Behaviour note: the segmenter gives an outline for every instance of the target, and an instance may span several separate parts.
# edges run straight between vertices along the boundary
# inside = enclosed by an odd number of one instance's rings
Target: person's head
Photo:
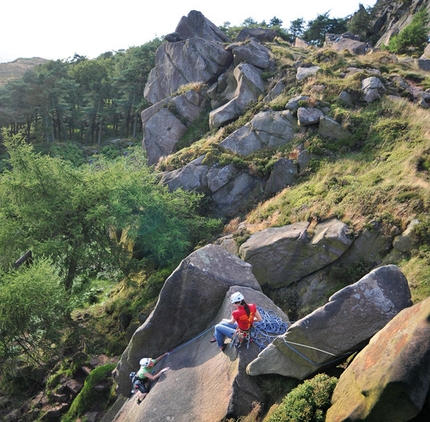
[[[230,300],[232,304],[238,307],[241,306],[243,306],[247,315],[249,316],[250,314],[250,309],[244,298],[243,294],[239,292],[236,292],[231,295]]]
[[[148,367],[152,366],[152,360],[149,358],[143,358],[139,361],[139,365],[143,367]]]
[[[243,304],[244,300],[244,296],[239,292],[236,292],[232,294],[230,298],[231,303],[238,306]]]

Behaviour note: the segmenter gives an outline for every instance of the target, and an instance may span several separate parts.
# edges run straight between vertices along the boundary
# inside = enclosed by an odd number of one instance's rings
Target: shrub
[[[325,421],[325,415],[327,410],[331,404],[330,400],[335,387],[337,383],[337,378],[329,376],[325,374],[318,374],[313,379],[307,380],[295,388],[284,398],[282,402],[272,415],[267,422],[321,422]]]
[[[388,50],[396,54],[404,54],[411,50],[415,50],[419,53],[422,53],[427,43],[427,26],[429,18],[426,10],[420,10],[413,18],[410,24],[405,27],[396,35],[391,38],[388,44]]]

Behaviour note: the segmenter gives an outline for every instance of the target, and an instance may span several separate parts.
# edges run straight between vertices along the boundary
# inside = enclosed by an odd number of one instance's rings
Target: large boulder
[[[173,151],[176,144],[186,131],[186,127],[179,118],[166,108],[162,108],[159,112],[150,119],[145,126],[144,133],[143,146],[147,153],[148,165],[152,165],[157,163],[161,157],[169,155]]]
[[[310,66],[308,67],[298,67],[297,70],[296,76],[296,80],[300,82],[304,81],[310,78],[315,76],[321,68],[320,66]]]
[[[171,191],[181,188],[188,191],[192,191],[204,193],[207,191],[208,185],[208,179],[207,175],[209,170],[208,166],[203,163],[205,157],[201,156],[181,168],[163,173],[160,179],[160,184],[167,185]]]
[[[232,61],[232,54],[226,51],[220,43],[215,42],[196,37],[172,43],[164,43],[157,49],[155,59],[155,66],[150,72],[147,83],[144,90],[144,98],[152,104],[156,103],[175,93],[181,86],[196,82],[209,83],[216,81],[218,77]]]
[[[229,42],[230,40],[219,28],[206,18],[204,16],[201,12],[192,9],[187,16],[183,16],[177,26],[175,32],[184,38],[196,38],[194,37],[202,38],[209,41],[220,42],[220,43]]]
[[[371,76],[363,80],[362,82],[363,100],[369,103],[381,99],[386,90],[385,87],[379,78],[375,76]]]
[[[412,305],[410,292],[407,280],[398,267],[393,265],[387,265],[374,270],[355,283],[342,289],[329,298],[329,302],[290,326],[285,335],[279,336],[248,365],[247,372],[251,375],[256,375],[274,373],[295,378],[302,380],[320,371],[325,367],[332,366],[345,359],[348,354],[364,346],[367,341],[380,330],[402,310]]]
[[[312,107],[299,107],[297,111],[297,116],[299,125],[302,126],[308,126],[316,124],[319,124],[320,120],[320,119],[324,117],[324,113],[319,109]]]
[[[294,184],[297,179],[298,175],[298,165],[292,160],[285,158],[281,158],[274,163],[273,170],[270,175],[265,187],[265,194],[269,196],[274,194],[280,191],[286,187]]]
[[[429,391],[430,381],[430,297],[418,304],[402,311],[371,339],[370,343],[360,352],[341,376],[333,394],[332,401],[333,405],[328,411],[326,421],[331,422],[358,420],[385,422],[404,422],[412,420],[424,406]]]
[[[194,252],[181,262],[177,268],[167,279],[160,293],[156,307],[142,326],[137,329],[127,347],[123,353],[115,371],[114,377],[118,387],[118,392],[125,395],[129,394],[130,381],[128,376],[131,371],[135,370],[140,358],[144,356],[150,356],[155,357],[192,338],[205,329],[217,313],[224,299],[226,291],[233,285],[249,287],[259,292],[260,287],[252,273],[250,265],[240,260],[237,256],[230,254],[221,246],[209,245]]]
[[[258,40],[261,42],[272,42],[277,35],[278,35],[278,31],[273,29],[261,28],[251,28],[247,27],[242,29],[239,33],[236,38],[237,41],[245,41],[253,38]]]
[[[206,99],[199,93],[194,90],[189,90],[183,94],[173,97],[169,97],[142,111],[141,118],[143,129],[143,146],[146,151],[149,165],[156,164],[161,157],[171,154],[175,149],[177,143],[185,133],[187,129],[200,115],[206,104]]]
[[[245,170],[240,170],[232,164],[224,166],[216,164],[211,167],[205,164],[205,156],[201,156],[179,169],[163,173],[159,182],[168,186],[171,191],[181,188],[186,190],[200,192],[209,195],[212,202],[212,213],[218,217],[232,217],[241,212],[247,211],[250,204],[260,197],[265,182],[257,177],[248,174]]]
[[[225,49],[231,51],[233,55],[233,64],[236,66],[241,63],[244,62],[251,64],[259,68],[263,69],[267,69],[272,63],[271,58],[271,54],[270,50],[266,47],[259,43],[254,40],[250,40],[250,41],[244,44],[243,43],[233,44]]]
[[[159,422],[169,420],[184,422],[191,420],[198,422],[216,421],[248,415],[252,408],[253,402],[262,402],[265,398],[256,379],[246,374],[246,366],[260,353],[257,343],[251,342],[248,348],[244,342],[240,348],[233,347],[228,339],[225,352],[220,352],[217,345],[209,342],[215,324],[223,318],[230,317],[232,309],[230,297],[233,292],[239,291],[243,293],[248,303],[254,303],[270,313],[274,313],[281,320],[288,323],[288,317],[269,299],[258,289],[241,286],[233,286],[223,294],[222,305],[209,309],[210,303],[205,304],[206,310],[215,311],[215,316],[201,332],[191,339],[173,349],[168,357],[158,364],[156,372],[163,367],[170,366],[170,371],[156,382],[142,404],[138,405],[134,397],[127,401],[116,414],[114,421],[140,422],[147,421]],[[192,310],[198,304],[195,300],[195,292],[189,291]],[[194,319],[200,319],[204,316],[195,309]],[[175,320],[169,315],[170,324]],[[182,309],[178,302],[175,306]]]
[[[250,263],[254,274],[261,285],[276,288],[289,286],[303,277],[324,267],[338,259],[350,246],[352,242],[348,227],[340,221],[333,219],[316,225],[313,238],[307,232],[309,222],[301,222],[281,227],[269,228],[255,233],[245,242],[241,246],[239,250],[239,256],[246,262]]]
[[[261,111],[249,123],[235,131],[223,140],[220,144],[220,146],[231,152],[242,156],[246,156],[264,148],[271,147],[278,147],[283,146],[292,140],[297,130],[297,124],[296,120],[289,111]]]
[[[247,63],[241,63],[235,67],[233,73],[237,86],[233,98],[225,104],[212,111],[209,115],[209,126],[212,128],[218,128],[225,124],[234,120],[244,112],[248,104],[257,100],[264,91],[264,84],[261,78],[261,69]]]
[[[260,197],[263,190],[264,184],[262,180],[244,171],[240,171],[230,180],[222,187],[212,194],[211,198],[214,203],[214,207],[213,211],[218,217],[225,216],[231,218],[237,216],[239,213],[249,211],[249,204],[253,203]]]
[[[339,34],[326,34],[325,39],[325,46],[330,46],[333,50],[341,52],[341,51],[348,50],[351,54],[362,55],[366,53],[369,48],[369,44],[361,41],[359,38],[349,33]]]
[[[328,138],[339,140],[345,139],[351,136],[351,133],[345,129],[335,120],[327,116],[320,116],[318,129],[318,133],[323,137]]]

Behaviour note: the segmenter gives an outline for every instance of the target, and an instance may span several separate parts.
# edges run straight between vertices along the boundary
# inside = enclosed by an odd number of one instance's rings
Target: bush
[[[321,422],[325,421],[325,414],[331,404],[331,397],[337,382],[337,378],[329,376],[325,374],[318,374],[312,379],[305,381],[294,389],[284,398],[282,402],[272,415],[267,422]]]

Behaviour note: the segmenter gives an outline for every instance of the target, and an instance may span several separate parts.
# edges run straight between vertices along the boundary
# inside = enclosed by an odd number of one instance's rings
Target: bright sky
[[[0,33],[0,62],[8,62],[20,58],[40,57],[54,60],[71,58],[75,53],[92,59],[105,52],[119,50],[141,45],[155,38],[174,32],[182,16],[186,16],[192,10],[201,11],[205,17],[219,27],[228,21],[233,26],[241,25],[247,17],[261,23],[264,19],[267,23],[275,16],[283,22],[283,27],[288,28],[293,20],[302,18],[307,22],[316,18],[318,14],[329,12],[330,18],[340,18],[348,16],[358,10],[360,2],[364,7],[373,6],[377,0],[277,0],[273,1],[255,0],[154,0],[147,1],[125,0],[113,2],[109,0],[76,0],[66,3],[56,0],[5,0],[0,7],[1,14]]]

